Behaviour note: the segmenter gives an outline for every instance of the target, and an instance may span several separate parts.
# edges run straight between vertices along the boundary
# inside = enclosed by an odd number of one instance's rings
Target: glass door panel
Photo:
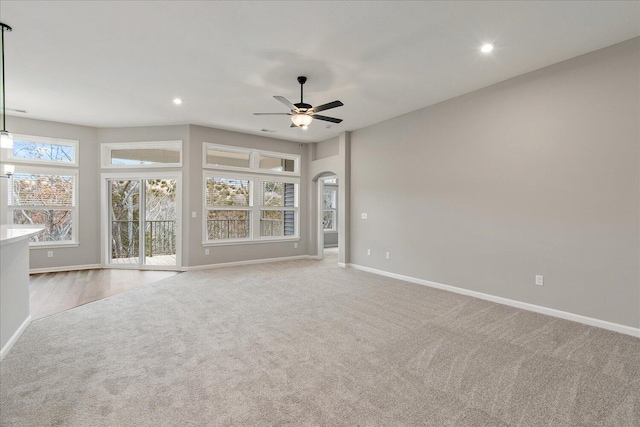
[[[110,205],[109,203],[111,228],[110,259],[110,264],[130,264],[137,265],[141,264],[140,255],[140,193],[141,189],[139,180],[109,180],[110,196]]]
[[[109,189],[110,247],[109,265],[146,266],[177,266],[176,249],[177,215],[176,197],[177,181],[164,179],[137,179],[129,180],[109,179],[108,183]]]
[[[177,221],[176,210],[176,192],[177,184],[176,180],[152,179],[143,180],[145,187],[145,221],[144,225],[145,237],[144,265],[176,265],[176,225]]]

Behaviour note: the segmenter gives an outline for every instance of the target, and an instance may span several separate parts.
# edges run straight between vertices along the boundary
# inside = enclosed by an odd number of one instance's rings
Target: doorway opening
[[[339,229],[338,225],[339,217],[338,213],[339,193],[339,181],[337,175],[328,175],[318,179],[319,198],[318,241],[318,257],[325,260],[338,263],[339,251],[338,243],[339,241]]]

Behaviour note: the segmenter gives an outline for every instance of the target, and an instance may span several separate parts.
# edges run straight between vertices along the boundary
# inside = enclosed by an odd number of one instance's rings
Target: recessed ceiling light
[[[182,104],[182,100],[179,98],[175,98],[174,100],[173,98],[173,103],[177,105],[181,105]]]
[[[493,50],[494,46],[491,44],[488,43],[483,45],[482,46],[480,50],[484,53],[489,53]]]

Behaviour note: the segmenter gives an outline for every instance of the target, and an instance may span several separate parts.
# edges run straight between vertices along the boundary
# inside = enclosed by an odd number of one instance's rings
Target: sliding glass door
[[[125,266],[132,267],[151,266],[161,268],[176,268],[178,256],[177,248],[178,222],[178,187],[176,179],[169,179],[145,177],[146,178],[127,179],[111,178],[107,179],[108,197],[108,225],[109,229],[108,264],[112,266]]]

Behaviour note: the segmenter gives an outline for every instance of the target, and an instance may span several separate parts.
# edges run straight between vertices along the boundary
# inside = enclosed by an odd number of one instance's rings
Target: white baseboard
[[[338,262],[338,266],[342,268],[348,268],[346,267],[350,266],[350,264],[346,264],[344,263]],[[354,268],[356,268],[355,266]]]
[[[0,361],[2,361],[6,355],[11,349],[15,343],[21,335],[31,322],[31,316],[29,315],[12,336],[0,351]]]
[[[348,264],[349,267],[360,270],[396,279],[456,293],[526,310],[564,319],[617,332],[636,337],[640,337],[640,328],[636,328],[589,317],[542,306],[532,304],[479,292],[426,280],[384,271],[354,264]]]
[[[30,269],[29,272],[31,274],[48,273],[52,272],[71,271],[93,269],[100,269],[104,267],[100,264],[86,264],[84,265],[64,266],[56,267],[52,267],[38,268]]]
[[[273,258],[249,260],[232,262],[213,264],[194,266],[186,267],[187,271],[207,269],[220,268],[234,266],[257,264],[278,262],[295,260],[308,259],[317,259],[316,257],[307,255],[300,255],[296,256]]]

